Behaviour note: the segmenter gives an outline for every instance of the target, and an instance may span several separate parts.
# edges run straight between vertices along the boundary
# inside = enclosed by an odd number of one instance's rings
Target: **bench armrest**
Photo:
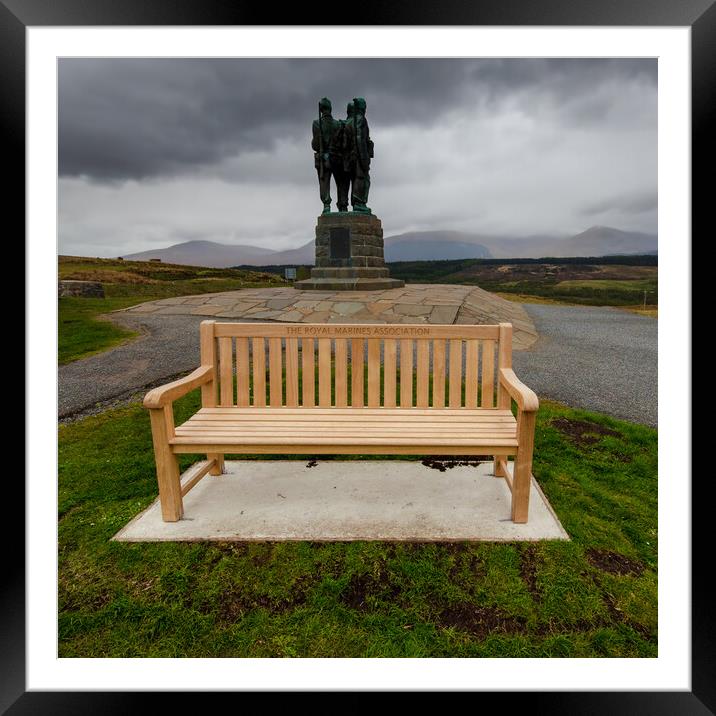
[[[167,404],[184,395],[194,389],[212,380],[214,375],[214,370],[213,366],[201,366],[185,377],[159,387],[150,390],[146,395],[143,402],[144,407],[150,409],[161,409]]]
[[[539,401],[536,394],[519,380],[513,370],[508,368],[501,368],[499,375],[500,384],[505,388],[508,393],[517,403],[520,409],[525,412],[534,412],[538,410],[539,406]]]

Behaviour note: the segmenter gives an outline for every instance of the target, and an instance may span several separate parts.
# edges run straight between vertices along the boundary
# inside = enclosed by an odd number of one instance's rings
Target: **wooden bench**
[[[536,394],[519,381],[512,369],[512,326],[508,322],[497,325],[399,325],[247,323],[224,323],[208,320],[200,324],[201,366],[188,376],[148,392],[143,402],[150,415],[163,521],[178,521],[183,515],[182,497],[206,474],[222,475],[225,454],[396,454],[493,456],[495,476],[504,478],[512,491],[512,521],[527,522],[536,413],[539,405]],[[175,427],[172,401],[200,387],[203,407],[185,422]],[[180,481],[177,458],[178,453],[199,453],[208,456]],[[512,475],[507,465],[509,455],[515,456]],[[517,405],[517,419],[511,409],[513,399]]]

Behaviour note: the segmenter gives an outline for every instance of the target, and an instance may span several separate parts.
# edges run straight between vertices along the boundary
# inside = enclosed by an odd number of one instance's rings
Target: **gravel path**
[[[618,309],[606,307],[577,307],[531,304],[524,304],[541,337],[529,350],[512,353],[516,374],[541,397],[554,399],[572,406],[592,410],[646,425],[657,427],[657,320]]]
[[[140,337],[116,348],[60,367],[58,373],[58,417],[63,418],[77,414],[85,415],[95,413],[129,398],[139,391],[162,384],[177,375],[191,370],[199,365],[199,323],[207,317],[182,315],[172,316],[154,316],[120,312],[111,314],[112,320],[123,327],[142,332]]]
[[[617,309],[523,304],[541,336],[529,350],[513,352],[513,362],[518,376],[542,397],[555,399],[571,406],[593,410],[636,422],[657,426],[657,320]],[[128,344],[59,368],[58,413],[61,419],[74,418],[98,412],[142,395],[149,388],[163,383],[196,367],[199,360],[199,324],[206,316],[136,314],[123,312],[112,314],[113,320],[128,328],[141,331],[144,335]]]

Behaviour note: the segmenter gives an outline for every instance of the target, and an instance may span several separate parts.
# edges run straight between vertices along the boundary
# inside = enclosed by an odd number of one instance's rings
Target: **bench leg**
[[[209,474],[216,476],[223,474],[225,472],[224,455],[222,454],[207,454],[207,458],[209,461],[214,460],[216,461],[214,466],[210,469]]]
[[[163,409],[150,410],[151,423],[160,500],[163,521],[170,522],[181,520],[183,514],[183,504],[181,490],[179,467],[176,455],[172,451],[168,441],[167,423]]]
[[[506,477],[506,472],[500,467],[499,461],[501,460],[507,463],[508,459],[508,455],[504,454],[505,455],[499,454],[501,455],[494,455],[494,466],[493,473],[495,477],[499,477],[501,478]]]
[[[512,500],[512,520],[517,523],[526,523],[528,519],[528,510],[531,484],[535,418],[535,413],[522,413],[519,431],[519,443],[513,469]]]

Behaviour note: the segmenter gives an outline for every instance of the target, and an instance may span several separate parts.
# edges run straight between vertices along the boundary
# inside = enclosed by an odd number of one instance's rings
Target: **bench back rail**
[[[499,368],[511,366],[512,325],[486,326],[413,325],[391,326],[352,324],[242,324],[205,321],[201,323],[201,363],[214,366],[215,380],[202,386],[203,406],[309,407],[490,408],[509,408],[509,397],[502,394],[498,380]]]

